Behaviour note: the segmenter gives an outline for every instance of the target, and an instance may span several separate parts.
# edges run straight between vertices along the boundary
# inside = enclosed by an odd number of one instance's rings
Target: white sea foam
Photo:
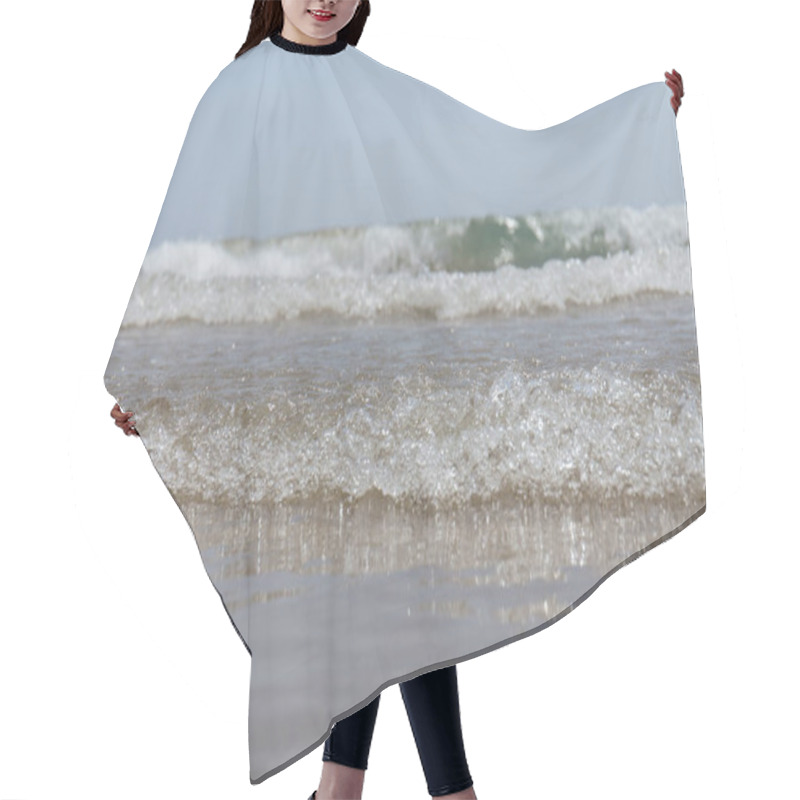
[[[325,388],[323,403],[322,392],[288,398],[266,386],[260,401],[252,398],[229,404],[204,396],[187,397],[180,405],[162,398],[144,402],[138,411],[148,448],[157,453],[163,477],[184,498],[228,504],[291,500],[296,497],[357,498],[374,491],[397,500],[443,505],[507,495],[557,499],[573,496],[582,500],[624,497],[657,498],[665,494],[689,495],[702,477],[702,426],[698,391],[684,380],[655,372],[625,375],[602,364],[590,370],[558,370],[533,373],[514,368],[504,369],[484,383],[437,384],[421,376],[403,376],[383,386],[376,383]],[[207,434],[201,439],[192,434],[202,425]]]
[[[310,316],[368,319],[387,316],[456,319],[480,315],[511,315],[563,309],[571,304],[595,305],[648,292],[692,293],[684,206],[566,212],[509,219],[493,217],[474,220],[429,221],[410,225],[327,231],[260,243],[249,241],[164,243],[145,260],[123,322],[124,327],[193,320],[211,324],[259,323]]]

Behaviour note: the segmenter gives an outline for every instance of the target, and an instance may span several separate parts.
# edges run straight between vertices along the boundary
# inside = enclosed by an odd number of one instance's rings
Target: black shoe
[[[314,791],[310,797],[309,796],[308,800],[315,800],[316,794],[316,790],[314,790]]]

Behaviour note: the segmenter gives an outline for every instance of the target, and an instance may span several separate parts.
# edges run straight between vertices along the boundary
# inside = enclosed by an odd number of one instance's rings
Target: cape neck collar
[[[297,43],[282,36],[280,32],[275,32],[270,37],[270,41],[277,46],[290,52],[300,53],[312,55],[330,55],[340,52],[346,48],[348,43],[345,38],[340,38],[333,42],[328,44],[318,45],[310,45]]]

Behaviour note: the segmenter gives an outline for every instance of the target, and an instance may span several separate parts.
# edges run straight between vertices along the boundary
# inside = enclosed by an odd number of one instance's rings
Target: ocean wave
[[[533,314],[545,310],[561,310],[570,304],[596,305],[646,292],[691,293],[691,278],[684,206],[667,208],[578,210],[513,218],[495,217],[461,220],[436,220],[404,225],[330,230],[268,241],[166,242],[146,256],[123,321],[125,327],[193,320],[209,324],[263,323],[309,316],[328,316],[357,319],[402,316],[454,319],[479,315]]]
[[[374,493],[402,502],[447,506],[511,495],[542,499],[657,498],[665,494],[690,497],[703,481],[702,425],[698,379],[651,369],[625,370],[609,362],[586,369],[544,369],[504,368],[484,380],[433,381],[423,373],[399,376],[389,382],[334,383],[305,395],[269,384],[256,395],[225,402],[203,391],[177,399],[164,396],[135,398],[139,430],[168,485],[183,499],[228,504],[289,501],[297,497],[356,499]]]

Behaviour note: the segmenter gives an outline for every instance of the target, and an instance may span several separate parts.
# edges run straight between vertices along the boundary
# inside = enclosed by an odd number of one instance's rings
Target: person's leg
[[[380,699],[380,694],[373,701],[355,713],[335,723],[324,747],[322,776],[315,800],[360,800]]]
[[[414,679],[401,683],[400,687],[426,779],[429,793],[433,797],[456,795],[463,798],[474,797],[473,782],[466,759],[461,726],[456,667],[452,666],[423,674]]]

